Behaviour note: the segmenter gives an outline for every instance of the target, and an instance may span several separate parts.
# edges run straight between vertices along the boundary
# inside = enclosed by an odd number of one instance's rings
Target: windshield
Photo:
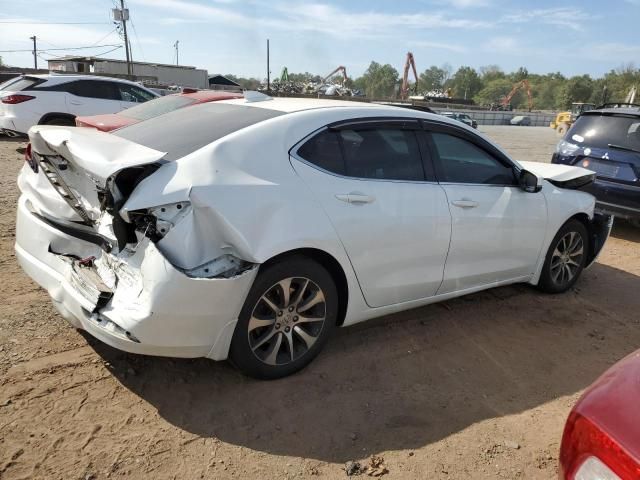
[[[618,114],[611,115],[584,115],[578,118],[576,122],[567,134],[566,141],[582,146],[586,146],[600,148],[608,148],[609,144],[621,146],[636,150],[640,150],[640,117]]]
[[[197,102],[197,100],[187,97],[179,95],[170,95],[164,97],[158,98],[133,107],[120,112],[120,115],[142,121],[167,113]]]

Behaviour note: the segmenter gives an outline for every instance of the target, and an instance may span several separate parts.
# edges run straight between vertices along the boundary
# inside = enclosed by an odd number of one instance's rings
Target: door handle
[[[372,203],[375,199],[375,197],[360,193],[361,192],[352,192],[348,194],[336,194],[335,196],[338,200],[353,204],[359,204]]]
[[[82,105],[82,102],[81,102],[70,100],[69,103],[73,105]]]
[[[452,205],[463,208],[473,208],[478,207],[479,203],[475,201],[466,199],[463,199],[459,200],[455,200],[451,202]]]

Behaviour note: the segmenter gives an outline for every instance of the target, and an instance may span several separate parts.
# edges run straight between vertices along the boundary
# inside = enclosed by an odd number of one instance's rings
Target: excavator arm
[[[409,70],[410,66],[412,69],[416,86],[418,82],[418,77],[414,59],[413,53],[408,51],[404,67],[403,75],[403,79],[400,93],[401,99],[405,99],[408,97],[409,85],[408,78]]]
[[[324,83],[335,74],[339,72],[341,72],[343,77],[343,85],[348,79],[346,68],[343,66],[338,66],[337,68],[332,71],[332,72],[322,79],[322,83]]]
[[[512,89],[509,93],[500,103],[505,107],[509,105],[515,93],[521,89],[525,88],[528,98],[528,108],[530,112],[533,107],[533,102],[531,90],[530,85],[527,79],[522,80],[522,81],[515,84]]]

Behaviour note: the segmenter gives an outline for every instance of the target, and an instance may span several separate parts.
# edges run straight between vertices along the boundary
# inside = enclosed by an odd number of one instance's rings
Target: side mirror
[[[523,169],[520,171],[519,182],[520,187],[526,192],[531,193],[536,193],[542,190],[543,181],[542,177],[540,177],[529,171]]]

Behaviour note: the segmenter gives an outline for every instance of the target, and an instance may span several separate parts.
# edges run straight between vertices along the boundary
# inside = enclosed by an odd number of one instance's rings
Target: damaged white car
[[[143,354],[232,360],[244,373],[261,378],[276,378],[298,371],[316,356],[336,327],[505,284],[527,282],[549,292],[563,292],[573,285],[583,269],[594,261],[609,234],[612,219],[594,213],[594,197],[578,190],[593,180],[593,172],[575,167],[515,162],[491,141],[461,123],[433,114],[373,104],[301,99],[261,99],[250,96],[246,99],[223,101],[182,109],[108,134],[89,129],[41,126],[31,128],[27,161],[18,179],[22,194],[18,206],[16,253],[22,268],[50,294],[57,309],[71,323],[117,349]]]

